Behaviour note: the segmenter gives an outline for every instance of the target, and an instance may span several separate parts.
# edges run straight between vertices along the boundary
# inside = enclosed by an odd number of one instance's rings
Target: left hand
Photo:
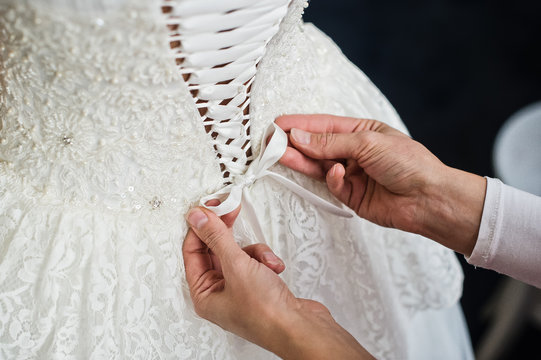
[[[287,312],[289,306],[295,307],[296,299],[284,283],[277,275],[285,269],[285,265],[272,251],[267,245],[259,244],[251,245],[241,249],[233,238],[232,226],[241,208],[220,218],[206,208],[195,208],[190,211],[187,218],[191,226],[183,245],[183,254],[187,280],[194,305],[197,314],[221,327],[263,347],[270,349],[277,345],[273,343],[283,339],[273,339],[269,334],[276,334],[281,319],[271,314]]]
[[[234,240],[231,227],[239,211],[220,218],[206,208],[194,208],[188,214],[187,219],[191,226],[183,245],[184,264],[191,297],[198,315],[268,350],[285,359],[326,359],[336,357],[342,359],[367,359],[371,357],[353,337],[336,323],[327,308],[320,303],[295,297],[278,275],[285,267],[282,261],[265,244],[256,244],[241,249]]]

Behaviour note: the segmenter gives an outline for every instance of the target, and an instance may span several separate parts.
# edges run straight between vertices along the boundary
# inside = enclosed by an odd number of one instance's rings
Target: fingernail
[[[269,264],[272,265],[281,265],[282,263],[281,261],[274,253],[270,252],[265,252],[262,254],[262,258],[264,262]]]
[[[330,177],[334,177],[336,172],[337,164],[336,164],[332,166],[330,173]]]
[[[306,145],[310,144],[311,140],[311,134],[302,130],[294,128],[292,129],[291,130],[291,134],[293,138],[297,143]]]
[[[208,222],[208,218],[204,212],[197,208],[190,210],[189,214],[188,212],[187,220],[192,227],[196,229],[199,229]]]

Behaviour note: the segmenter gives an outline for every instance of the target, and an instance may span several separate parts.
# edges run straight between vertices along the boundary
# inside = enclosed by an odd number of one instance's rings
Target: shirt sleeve
[[[487,178],[487,187],[483,212],[477,241],[471,256],[465,259],[472,265],[494,270],[535,286],[541,288],[541,197],[530,194],[503,184],[500,180]]]

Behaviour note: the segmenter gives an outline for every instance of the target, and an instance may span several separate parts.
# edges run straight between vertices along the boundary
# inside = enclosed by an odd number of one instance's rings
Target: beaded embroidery
[[[201,115],[168,50],[168,33],[160,6],[165,0],[0,0],[0,255],[0,358],[82,358],[267,359],[273,356],[230,336],[194,314],[184,276],[180,246],[188,228],[181,216],[200,199],[225,186],[211,132],[206,133]],[[403,323],[419,310],[450,306],[460,294],[460,271],[451,254],[420,237],[382,229],[357,219],[348,222],[336,221],[274,181],[260,180],[250,186],[270,246],[289,266],[282,277],[297,296],[322,300],[353,335],[362,339],[377,358],[397,358],[407,339]],[[248,88],[250,117],[249,129],[243,125],[244,136],[256,156],[268,125],[280,114],[314,112],[380,118],[395,127],[403,126],[389,104],[365,76],[345,59],[335,45],[316,29],[299,21],[306,1],[293,0],[277,34],[270,41],[257,68],[257,77]],[[326,186],[277,165],[271,170],[291,179],[331,202]],[[235,223],[235,237],[244,246],[253,241],[244,212]],[[255,178],[230,176],[226,181],[248,186]]]

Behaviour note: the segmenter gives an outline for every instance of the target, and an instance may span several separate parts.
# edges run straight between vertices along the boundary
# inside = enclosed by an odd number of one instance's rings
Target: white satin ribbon
[[[255,229],[260,240],[264,239],[264,235],[256,214],[251,197],[247,189],[258,179],[268,176],[311,203],[330,213],[343,217],[349,218],[353,217],[352,213],[333,204],[300,186],[296,183],[279,174],[267,170],[280,159],[286,151],[288,140],[286,133],[279,127],[273,123],[267,130],[263,139],[259,156],[250,165],[244,175],[235,177],[232,184],[228,185],[220,190],[201,199],[200,204],[220,216],[230,213],[234,210],[242,203],[243,208],[251,223],[255,225]],[[207,201],[217,199],[222,201],[218,206],[206,206]],[[271,136],[270,141],[266,144],[266,139]]]

